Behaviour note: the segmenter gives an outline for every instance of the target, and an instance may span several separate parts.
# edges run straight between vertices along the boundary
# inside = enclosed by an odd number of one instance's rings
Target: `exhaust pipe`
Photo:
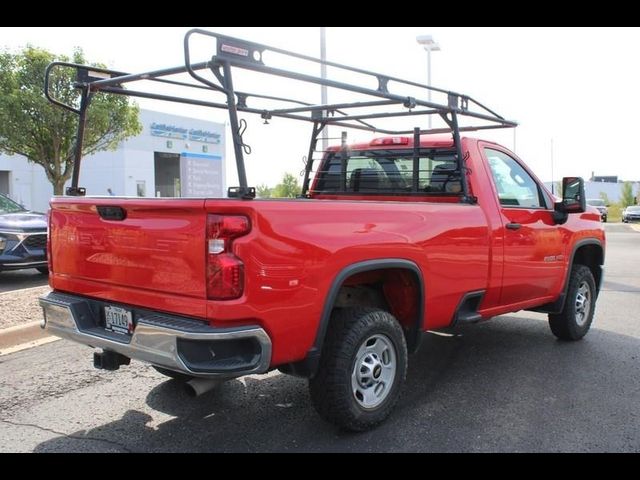
[[[197,397],[213,389],[220,384],[223,383],[223,379],[196,378],[194,378],[185,383],[185,387],[186,391],[189,395],[193,397]]]

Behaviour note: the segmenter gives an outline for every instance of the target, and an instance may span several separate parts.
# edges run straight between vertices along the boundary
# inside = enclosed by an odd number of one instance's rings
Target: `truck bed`
[[[213,325],[252,323],[264,326],[276,341],[273,360],[304,355],[313,342],[324,302],[333,280],[345,266],[378,258],[401,258],[421,266],[427,283],[430,306],[426,328],[449,322],[462,292],[486,288],[489,272],[489,231],[483,211],[476,205],[422,202],[343,200],[271,200],[193,199],[79,198],[57,197],[52,201],[51,222],[51,242],[54,262],[50,282],[55,290],[202,319]],[[245,265],[245,288],[241,298],[227,301],[207,300],[206,295],[205,229],[207,213],[246,215],[251,221],[251,233],[233,241],[233,250]],[[97,212],[98,206],[118,206],[127,211],[124,221],[104,220]],[[458,268],[466,271],[463,279],[456,273]]]

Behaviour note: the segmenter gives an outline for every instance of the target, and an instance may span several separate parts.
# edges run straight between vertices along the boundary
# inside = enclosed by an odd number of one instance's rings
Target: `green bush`
[[[620,203],[611,203],[608,208],[608,222],[621,222],[623,208]]]

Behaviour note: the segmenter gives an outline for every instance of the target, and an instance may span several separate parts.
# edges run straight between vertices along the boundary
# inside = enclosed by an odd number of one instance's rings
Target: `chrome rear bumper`
[[[237,377],[247,374],[264,373],[269,369],[272,347],[270,338],[262,328],[255,326],[228,328],[214,328],[201,321],[179,317],[123,305],[133,312],[135,328],[131,336],[108,332],[100,322],[102,307],[111,304],[83,297],[52,292],[39,299],[44,315],[43,328],[53,335],[93,347],[119,353],[127,357],[197,377],[209,378],[216,377]]]

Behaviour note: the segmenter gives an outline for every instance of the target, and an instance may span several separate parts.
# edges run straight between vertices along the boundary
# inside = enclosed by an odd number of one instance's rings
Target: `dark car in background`
[[[29,211],[19,204],[0,193],[0,271],[25,269],[34,268],[44,274],[48,274],[46,251],[47,229],[47,218],[45,214]]]
[[[608,212],[608,208],[604,201],[601,199],[587,199],[587,203],[588,205],[596,207],[600,213],[602,222],[607,222]]]
[[[635,222],[640,222],[640,206],[628,206],[623,210],[622,215],[622,220],[624,223]]]

